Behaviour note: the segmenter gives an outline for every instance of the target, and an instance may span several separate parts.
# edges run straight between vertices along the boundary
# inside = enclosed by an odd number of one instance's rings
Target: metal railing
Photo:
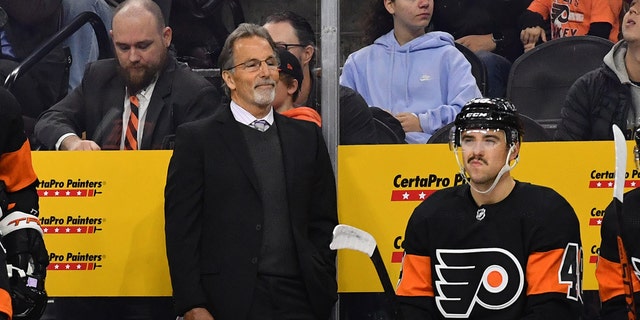
[[[10,90],[15,82],[56,47],[87,23],[92,26],[97,39],[99,51],[98,59],[111,58],[113,54],[111,43],[104,24],[98,15],[92,12],[82,12],[67,25],[63,27],[35,50],[20,63],[6,78],[4,84],[4,88]]]

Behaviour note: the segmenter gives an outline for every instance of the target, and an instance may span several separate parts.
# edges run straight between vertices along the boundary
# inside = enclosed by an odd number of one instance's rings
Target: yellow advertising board
[[[163,196],[167,167],[171,151],[142,151],[62,152],[40,151],[32,153],[35,170],[41,182],[38,189],[41,210],[40,217],[51,262],[48,269],[47,290],[51,296],[169,296],[171,292],[164,242]],[[398,279],[402,254],[401,245],[407,220],[414,208],[434,191],[462,183],[457,177],[458,169],[453,155],[446,145],[428,145],[340,146],[338,150],[338,204],[340,221],[370,232],[376,238],[393,283]],[[599,226],[604,210],[612,198],[614,159],[613,142],[559,142],[555,143],[524,143],[521,152],[521,161],[512,173],[516,179],[554,188],[572,204],[580,220],[585,261],[584,272],[584,290],[597,290],[594,273],[599,240]],[[371,292],[382,291],[377,275],[367,256],[361,253],[341,250],[338,257],[339,292]],[[629,153],[627,171],[626,192],[640,182],[640,174],[635,168]]]
[[[171,153],[166,151],[147,151],[127,152],[113,151],[91,152],[62,152],[40,151],[32,153],[34,166],[40,182],[38,193],[40,197],[40,218],[50,259],[46,285],[49,296],[170,296],[171,292],[165,252],[163,209],[164,202],[163,193],[168,162]]]

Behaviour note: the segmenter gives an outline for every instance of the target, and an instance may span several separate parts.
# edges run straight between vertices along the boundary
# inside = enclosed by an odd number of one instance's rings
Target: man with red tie
[[[111,34],[117,57],[88,64],[81,84],[65,98],[41,115],[36,125],[36,137],[46,148],[59,150],[142,149],[156,149],[167,148],[177,126],[213,113],[221,99],[218,92],[208,81],[177,62],[168,52],[172,37],[172,29],[165,25],[160,7],[151,0],[127,0],[119,5],[114,12]]]

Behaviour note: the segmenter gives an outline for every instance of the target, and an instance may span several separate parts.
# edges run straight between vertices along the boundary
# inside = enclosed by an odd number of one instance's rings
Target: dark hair
[[[275,45],[267,30],[261,26],[248,23],[241,23],[226,39],[223,47],[221,50],[218,60],[218,64],[221,71],[228,70],[234,66],[236,62],[234,61],[233,50],[234,45],[237,40],[242,38],[257,37],[265,39],[268,41],[277,58],[277,51]],[[228,97],[230,94],[229,89],[224,81],[222,81],[222,88]],[[233,69],[228,72],[234,72]]]
[[[387,10],[384,5],[384,0],[373,0],[370,5],[368,14],[363,21],[364,39],[364,44],[367,45],[373,44],[376,39],[392,30],[394,26],[393,17]]]
[[[266,18],[264,24],[271,23],[287,22],[291,25],[295,32],[297,37],[302,45],[312,45],[315,49],[316,45],[316,40],[314,31],[312,27],[308,21],[303,17],[296,13],[291,11],[282,11],[271,14]],[[314,53],[309,64],[311,68],[315,65],[315,60],[316,54],[314,49]]]
[[[291,75],[284,73],[281,72],[279,76],[279,81],[283,82],[287,88],[291,87],[293,85],[293,81],[295,80]],[[296,101],[298,97],[301,90],[301,82],[300,84],[299,82],[296,90],[292,95],[292,101]]]
[[[151,0],[127,0],[122,2],[114,9],[112,18],[114,17],[121,11],[127,7],[131,6],[140,7],[152,14],[156,22],[160,32],[162,32],[162,29],[165,28],[165,21],[161,10],[157,3]]]

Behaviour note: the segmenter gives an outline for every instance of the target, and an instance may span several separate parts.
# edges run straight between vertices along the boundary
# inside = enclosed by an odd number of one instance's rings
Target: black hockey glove
[[[47,296],[44,286],[46,274],[46,269],[49,263],[48,254],[44,243],[42,230],[40,226],[38,217],[18,211],[14,211],[3,217],[0,223],[0,232],[2,232],[2,244],[6,251],[7,268],[10,272],[10,287],[14,315],[14,319],[39,319],[43,313],[46,306]]]

